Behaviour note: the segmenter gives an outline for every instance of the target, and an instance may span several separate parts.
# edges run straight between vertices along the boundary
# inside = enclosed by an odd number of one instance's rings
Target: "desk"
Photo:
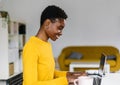
[[[69,71],[72,72],[74,72],[74,68],[99,68],[99,62],[72,62],[69,67]],[[108,73],[109,73],[110,67],[109,69],[109,64],[106,64],[105,67],[105,72]]]
[[[106,74],[102,79],[101,85],[119,85],[120,81],[120,73],[108,73],[110,74]]]

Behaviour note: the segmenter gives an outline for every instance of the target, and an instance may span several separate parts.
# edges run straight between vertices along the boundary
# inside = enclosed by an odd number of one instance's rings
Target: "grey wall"
[[[119,39],[120,33],[120,4],[120,0],[2,0],[0,3],[0,8],[1,10],[5,10],[9,12],[12,21],[13,20],[18,21],[25,22],[27,26],[27,41],[30,36],[35,35],[39,28],[39,18],[42,11],[45,7],[49,5],[54,4],[59,6],[65,10],[69,17],[67,20],[66,25],[66,26],[63,32],[63,36],[58,40],[55,42],[49,41],[53,43],[53,49],[54,55],[56,58],[59,54],[62,48],[71,45],[111,45],[115,46],[120,49],[120,37]]]

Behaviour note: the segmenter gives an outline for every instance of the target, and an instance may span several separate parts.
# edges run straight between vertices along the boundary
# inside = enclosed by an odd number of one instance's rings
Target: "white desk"
[[[72,62],[69,67],[69,71],[72,72],[74,72],[74,68],[99,68],[99,62]],[[105,72],[108,73],[109,73],[109,64],[106,64],[105,67]]]
[[[102,80],[101,85],[119,85],[120,83],[120,73],[108,73],[110,74],[106,74],[105,77],[102,78]]]

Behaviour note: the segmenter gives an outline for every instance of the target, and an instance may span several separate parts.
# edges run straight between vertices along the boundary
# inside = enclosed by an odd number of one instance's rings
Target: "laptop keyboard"
[[[97,73],[87,73],[88,76],[94,76],[101,77],[103,76]]]

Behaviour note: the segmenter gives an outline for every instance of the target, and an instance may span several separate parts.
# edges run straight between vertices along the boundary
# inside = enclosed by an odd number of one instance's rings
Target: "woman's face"
[[[62,31],[65,25],[65,20],[63,19],[57,19],[53,22],[50,21],[50,22],[46,31],[48,38],[49,38],[54,41],[59,38],[62,34]]]

